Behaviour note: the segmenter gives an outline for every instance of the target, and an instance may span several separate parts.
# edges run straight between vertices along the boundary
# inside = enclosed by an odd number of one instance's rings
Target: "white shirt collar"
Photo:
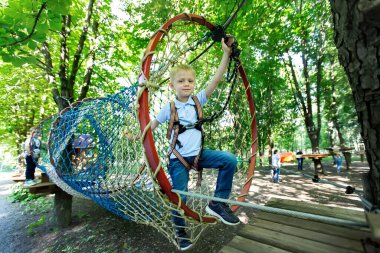
[[[178,100],[177,99],[177,98],[174,100],[176,108],[179,109],[183,107],[188,104],[191,105],[195,105],[195,103],[193,99],[192,100],[192,96],[190,96],[187,102],[182,102]]]

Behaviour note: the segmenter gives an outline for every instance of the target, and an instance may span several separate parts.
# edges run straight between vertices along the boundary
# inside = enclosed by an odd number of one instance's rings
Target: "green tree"
[[[23,151],[23,144],[30,128],[36,126],[39,121],[53,113],[54,109],[54,105],[50,96],[46,95],[48,91],[46,79],[41,71],[37,71],[29,65],[24,65],[22,69],[6,63],[1,63],[0,80],[0,106],[2,109],[0,112],[0,132],[2,145],[7,145],[15,157]]]
[[[59,111],[68,106],[75,101],[86,97],[91,86],[95,79],[97,86],[93,94],[99,95],[102,87],[107,91],[108,84],[115,84],[116,74],[121,69],[120,64],[115,67],[113,63],[119,63],[120,59],[113,58],[114,43],[109,43],[115,38],[109,29],[113,27],[113,18],[110,14],[110,1],[101,1],[89,0],[55,1],[11,1],[1,6],[3,14],[1,18],[0,43],[1,55],[4,62],[9,62],[18,67],[22,66],[27,63],[32,64],[38,72],[43,71],[54,100],[57,105]],[[59,191],[55,196],[55,215],[58,226],[67,226],[71,220],[71,207],[72,197],[63,191]],[[97,60],[97,56],[102,56],[101,60]]]

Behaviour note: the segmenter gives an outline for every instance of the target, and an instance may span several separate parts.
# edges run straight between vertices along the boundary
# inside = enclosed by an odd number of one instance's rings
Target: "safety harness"
[[[200,186],[202,178],[202,174],[203,168],[200,168],[198,164],[200,159],[203,147],[204,139],[204,132],[202,127],[203,123],[203,115],[202,108],[198,99],[196,96],[191,96],[195,104],[195,108],[197,116],[197,120],[194,124],[184,125],[180,124],[178,114],[174,101],[171,101],[170,106],[171,114],[166,138],[170,140],[173,130],[174,132],[170,148],[168,154],[169,159],[172,153],[173,153],[184,166],[188,171],[192,169],[198,172],[197,186]],[[198,155],[194,159],[193,163],[189,164],[176,149],[175,146],[178,145],[181,149],[182,145],[178,138],[179,134],[183,134],[186,130],[195,128],[201,132],[201,144],[200,149]]]
[[[212,39],[216,42],[221,40],[222,37],[225,38],[233,37],[234,41],[231,46],[232,50],[229,63],[226,81],[228,82],[232,82],[226,101],[221,111],[214,113],[211,117],[203,118],[202,108],[197,97],[192,95],[193,102],[194,100],[197,116],[197,121],[193,124],[185,125],[180,124],[176,107],[174,101],[171,101],[170,106],[171,114],[167,134],[167,139],[170,140],[173,130],[174,132],[173,137],[168,154],[169,159],[172,153],[178,158],[188,171],[192,169],[198,172],[197,186],[201,186],[203,168],[198,167],[198,163],[202,153],[204,141],[204,132],[202,127],[203,123],[210,122],[221,116],[227,107],[233,91],[236,82],[238,69],[240,62],[239,56],[242,50],[238,46],[238,41],[232,36],[226,36],[225,29],[223,26],[217,26],[215,30],[211,34]],[[178,136],[187,130],[187,129],[195,128],[201,132],[201,145],[199,153],[195,158],[192,164],[188,163],[175,148],[177,144],[181,149],[182,145],[178,139]],[[234,63],[232,67],[232,62]]]

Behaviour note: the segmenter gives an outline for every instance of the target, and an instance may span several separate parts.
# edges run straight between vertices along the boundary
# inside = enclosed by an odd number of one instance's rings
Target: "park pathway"
[[[12,172],[1,172],[0,175],[0,252],[5,253],[26,253],[32,252],[33,247],[32,240],[26,233],[26,228],[31,221],[28,215],[23,215],[22,210],[19,203],[11,203],[7,198],[11,191],[10,188],[14,183],[11,179]]]

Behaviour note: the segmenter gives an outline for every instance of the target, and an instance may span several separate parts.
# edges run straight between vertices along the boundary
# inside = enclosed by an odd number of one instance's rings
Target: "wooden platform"
[[[24,182],[25,180],[25,176],[23,175],[16,176],[18,175],[14,176],[12,176],[12,180],[15,182]]]
[[[23,186],[24,188],[29,190],[30,193],[35,194],[51,194],[56,192],[58,188],[57,187],[54,183],[50,182],[50,181],[46,173],[42,172],[41,174],[36,176],[36,178],[40,179],[41,181],[42,182],[31,186]]]
[[[302,158],[317,159],[321,159],[332,155],[330,154],[304,154],[302,155],[297,155],[296,158]]]
[[[25,173],[21,175],[20,174],[16,174],[12,176],[12,181],[17,182],[24,182],[26,178],[25,177]],[[34,177],[42,180],[42,181],[46,180],[46,177],[48,182],[49,180],[45,172],[36,171],[34,175],[36,176]]]
[[[244,225],[236,237],[220,250],[221,253],[237,253],[248,252],[252,253],[257,252],[259,253],[272,252],[280,253],[285,252],[296,252],[315,253],[324,252],[328,253],[353,252],[365,252],[360,239],[370,238],[370,228],[363,228],[334,225],[310,220],[263,212],[259,212],[253,221],[254,225]],[[355,221],[361,222],[365,222],[366,218],[364,212],[341,208],[333,207],[329,207],[322,205],[290,200],[278,199],[271,199],[266,206],[276,207],[280,207],[284,209],[292,210]]]
[[[57,187],[54,183],[50,182],[44,182],[30,186],[24,186],[24,188],[29,190],[30,193],[35,194],[51,194],[56,192],[57,188]]]

